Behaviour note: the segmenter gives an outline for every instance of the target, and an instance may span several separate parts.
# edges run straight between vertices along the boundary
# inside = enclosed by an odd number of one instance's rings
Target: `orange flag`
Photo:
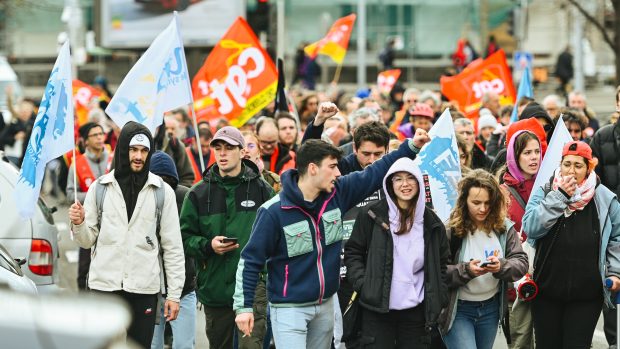
[[[92,107],[92,100],[95,98],[99,99],[102,95],[100,91],[80,80],[74,79],[72,83],[73,91],[73,97],[75,105],[75,113],[77,117],[77,124],[80,126],[87,122],[88,118],[88,114]]]
[[[342,64],[348,48],[349,41],[356,17],[355,13],[339,19],[334,23],[325,37],[320,40],[305,47],[304,50],[309,57],[313,59],[319,54],[328,55],[335,63]]]
[[[378,74],[377,85],[380,91],[385,94],[389,94],[392,89],[397,81],[401,73],[401,69],[393,69],[391,70],[383,71]]]
[[[501,49],[484,60],[477,60],[473,62],[464,70],[460,74],[450,77],[441,77],[440,82],[442,93],[451,100],[457,101],[460,107],[469,118],[474,118],[478,116],[478,111],[482,104],[481,100],[484,93],[489,92],[495,92],[500,95],[500,103],[502,106],[509,105],[514,105],[516,97],[515,89],[513,83],[512,76],[507,64],[504,51]]]
[[[197,118],[201,120],[208,120],[224,116],[229,120],[230,124],[236,127],[241,126],[254,115],[274,100],[277,86],[277,73],[274,63],[260,44],[256,36],[244,19],[239,17],[228,30],[211,52],[194,78],[192,84],[192,91],[194,98]]]

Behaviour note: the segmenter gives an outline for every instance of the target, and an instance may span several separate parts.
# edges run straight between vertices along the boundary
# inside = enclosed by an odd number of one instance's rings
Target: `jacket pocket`
[[[287,246],[287,252],[289,257],[299,256],[313,251],[313,243],[309,224],[306,220],[282,227],[283,228]]]
[[[337,208],[326,212],[322,215],[322,219],[325,231],[325,236],[326,246],[343,240],[344,234],[342,222],[341,210]]]

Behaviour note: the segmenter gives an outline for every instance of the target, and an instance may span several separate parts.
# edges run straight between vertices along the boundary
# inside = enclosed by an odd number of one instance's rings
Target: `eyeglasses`
[[[251,150],[257,148],[257,144],[253,143],[247,143],[246,145],[246,149],[247,148]]]
[[[412,185],[416,185],[418,184],[416,178],[413,176],[404,177],[398,176],[396,176],[392,178],[392,183],[396,186],[401,186],[406,182]]]
[[[87,138],[96,137],[104,136],[105,134],[102,132],[97,132],[99,133],[89,134]]]

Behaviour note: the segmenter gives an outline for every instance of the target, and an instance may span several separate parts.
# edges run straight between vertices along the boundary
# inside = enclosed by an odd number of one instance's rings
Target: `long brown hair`
[[[472,171],[459,182],[458,189],[459,195],[457,199],[456,205],[451,214],[448,225],[452,230],[452,235],[460,238],[464,238],[468,232],[472,234],[476,231],[477,227],[470,217],[467,200],[471,188],[481,188],[487,190],[490,200],[490,211],[483,225],[482,230],[489,234],[493,231],[499,234],[505,233],[505,228],[504,221],[507,215],[507,206],[504,194],[500,188],[498,181],[492,175],[486,171],[481,169],[472,170]]]
[[[387,185],[386,186],[388,194],[392,200],[395,204],[399,212],[399,229],[393,234],[400,235],[408,232],[412,229],[415,214],[415,210],[416,206],[420,193],[420,185],[418,181],[414,176],[415,179],[418,184],[418,191],[416,195],[410,200],[411,202],[408,208],[402,208],[399,204],[396,196],[394,190],[392,179],[397,172],[395,172],[389,176],[386,180]]]

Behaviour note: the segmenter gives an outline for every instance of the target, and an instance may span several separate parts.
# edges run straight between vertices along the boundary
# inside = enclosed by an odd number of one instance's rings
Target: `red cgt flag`
[[[401,69],[393,69],[385,71],[379,73],[377,79],[377,85],[380,91],[385,94],[389,94],[392,89],[397,81],[401,73]]]
[[[256,36],[244,19],[239,16],[211,52],[194,78],[192,84],[192,91],[194,98],[197,118],[201,120],[208,120],[220,117],[226,117],[233,126],[237,127],[241,126],[254,115],[274,100],[277,86],[277,73],[274,63],[260,44]]]
[[[82,125],[87,122],[88,114],[92,107],[92,101],[94,98],[101,99],[102,93],[98,90],[86,83],[75,78],[72,82],[74,105],[75,103],[75,113],[77,117],[77,124]]]
[[[305,47],[304,50],[309,57],[313,59],[319,54],[328,55],[335,63],[342,64],[348,48],[349,41],[353,28],[356,17],[355,13],[336,20],[325,37],[320,40]]]
[[[502,106],[515,104],[516,95],[511,73],[507,64],[504,51],[501,49],[484,60],[477,60],[473,62],[464,70],[460,74],[450,77],[441,77],[440,81],[442,93],[451,100],[457,101],[460,107],[469,118],[475,118],[481,106],[481,100],[484,93],[489,92],[496,92],[500,97],[500,103]]]

